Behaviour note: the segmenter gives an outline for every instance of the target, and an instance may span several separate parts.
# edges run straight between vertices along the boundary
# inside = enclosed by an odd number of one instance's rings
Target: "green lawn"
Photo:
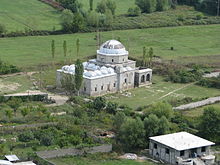
[[[131,57],[142,57],[142,50],[143,46],[149,47],[153,47],[156,55],[166,59],[178,59],[182,57],[186,57],[216,55],[220,56],[220,25],[210,25],[208,26],[186,26],[180,27],[158,28],[154,28],[134,30],[128,30],[108,32],[101,32],[102,41],[120,37],[123,44],[129,49]],[[78,37],[80,40],[80,58],[91,56],[96,54],[97,42],[94,38],[97,33],[82,33],[80,34],[73,34],[50,36],[31,36],[27,37],[5,38],[0,38],[0,55],[1,59],[24,68],[35,66],[39,64],[51,64],[52,59],[51,54],[51,40],[54,39],[56,47],[55,62],[59,62],[64,60],[63,51],[63,41],[66,40],[68,47],[68,59],[76,60],[76,51],[75,44]],[[175,50],[171,52],[170,47],[173,46]],[[191,63],[191,60],[187,61]]]
[[[38,30],[53,30],[54,27],[57,30],[61,28],[59,24],[59,18],[61,14],[60,12],[48,5],[41,2],[37,0],[0,0],[0,23],[4,24],[6,26],[7,32],[15,31],[20,30],[24,31],[25,28],[29,29]]]
[[[57,158],[51,159],[49,160],[57,165],[117,165],[115,164],[120,165],[155,165],[152,163],[147,161],[137,162],[139,161],[129,160],[116,159],[114,156],[113,158],[110,156],[106,154],[103,157],[103,154],[96,154],[92,155],[88,155],[85,157],[81,157],[77,156],[75,157]]]
[[[112,0],[116,2],[116,15],[122,14],[126,14],[128,10],[130,7],[134,7],[135,5],[135,0],[122,0],[118,1],[116,0]],[[80,0],[80,1],[83,5],[84,8],[87,12],[89,9],[89,0]],[[94,0],[93,4],[93,8],[96,9],[97,3],[102,1],[100,0]]]
[[[205,97],[211,97],[215,96],[220,95],[220,90],[212,88],[206,88],[202,87],[192,84],[181,84],[162,81],[164,80],[161,77],[155,76],[153,78],[153,84],[149,86],[138,88],[133,89],[128,91],[129,95],[124,95],[126,92],[115,94],[114,94],[107,96],[107,99],[118,103],[121,105],[125,104],[131,107],[132,108],[136,108],[140,106],[143,106],[151,104],[155,102],[166,100],[168,101],[174,99],[181,99],[185,97],[191,97],[194,99],[201,99]]]

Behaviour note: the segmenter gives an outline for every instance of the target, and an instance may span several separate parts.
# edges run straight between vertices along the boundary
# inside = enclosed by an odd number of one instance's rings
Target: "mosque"
[[[129,61],[128,56],[129,52],[125,48],[123,44],[116,40],[110,40],[102,44],[99,50],[97,50],[97,59],[92,59],[87,62],[83,62],[84,70],[83,76],[84,80],[82,86],[81,93],[90,96],[100,96],[109,93],[113,93],[126,90],[133,88],[151,84],[152,78],[152,69],[146,68],[136,68],[136,61],[130,60]],[[62,69],[57,70],[57,75],[56,79],[57,87],[62,89],[62,79],[64,74],[75,74],[75,64],[69,66],[67,65],[62,67]]]

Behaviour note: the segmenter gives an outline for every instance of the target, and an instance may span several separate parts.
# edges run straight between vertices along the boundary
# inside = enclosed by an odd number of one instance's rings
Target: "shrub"
[[[18,135],[18,137],[19,141],[24,142],[28,142],[34,139],[34,135],[32,131],[28,131],[24,132]]]
[[[93,105],[94,109],[99,110],[99,111],[105,107],[106,105],[106,99],[103,97],[99,97],[95,98],[95,99],[93,103]]]
[[[129,8],[127,13],[129,17],[130,16],[137,16],[141,15],[141,9],[139,7],[135,7],[133,8]]]

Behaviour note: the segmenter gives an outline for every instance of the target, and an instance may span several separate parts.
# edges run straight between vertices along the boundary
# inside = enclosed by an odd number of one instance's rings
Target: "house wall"
[[[148,84],[152,82],[152,71],[141,72],[137,71],[135,73],[135,86],[139,87],[140,86]]]
[[[82,89],[82,93],[83,93],[90,96],[98,96],[103,95],[107,93],[112,93],[117,91],[117,75],[115,74],[116,75],[107,76],[99,78],[92,79],[88,79],[84,78],[83,86]],[[114,85],[115,83],[115,87]]]
[[[192,153],[190,149],[184,151],[184,156],[180,156],[180,151],[178,151],[162,144],[156,142],[152,140],[150,140],[149,149],[150,149],[150,153],[154,158],[163,160],[164,161],[172,164],[176,164],[177,160],[177,157],[184,159],[194,158],[192,156]],[[196,151],[198,156],[202,156],[203,154],[210,155],[210,146],[207,146],[205,152],[202,152],[202,147],[198,148],[196,148]],[[169,149],[170,153],[171,154],[167,154],[166,152],[166,148]],[[154,149],[154,144],[157,144],[157,150],[155,147]]]
[[[134,71],[127,71],[125,72],[120,72],[117,74],[118,84],[118,91],[126,90],[129,89],[134,88]]]

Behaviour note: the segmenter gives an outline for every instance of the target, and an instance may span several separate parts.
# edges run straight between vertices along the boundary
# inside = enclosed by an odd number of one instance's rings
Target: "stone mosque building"
[[[146,68],[142,69],[136,67],[136,61],[129,60],[128,57],[129,52],[125,48],[119,41],[114,40],[110,40],[102,44],[99,50],[97,50],[97,59],[92,59],[87,62],[83,62],[84,70],[83,77],[84,79],[81,92],[83,94],[91,96],[98,96],[119,91],[127,90],[133,88],[151,84],[152,76],[152,69]],[[62,69],[57,70],[57,87],[62,89],[62,78],[64,74],[75,74],[75,65],[71,65],[69,66],[67,65],[62,67]]]

